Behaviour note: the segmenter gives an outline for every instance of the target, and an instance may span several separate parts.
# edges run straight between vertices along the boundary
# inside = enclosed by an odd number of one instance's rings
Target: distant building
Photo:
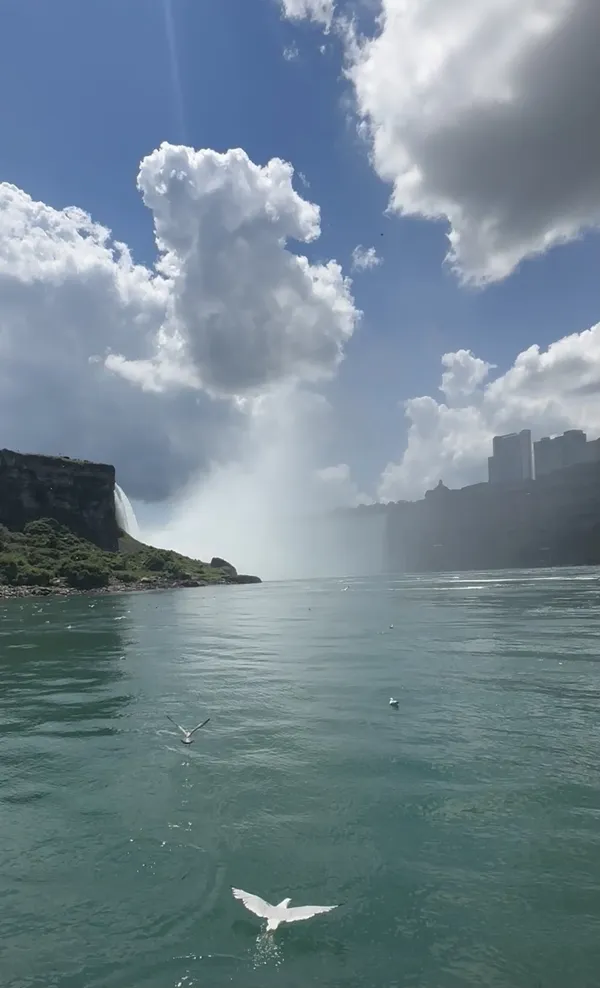
[[[502,485],[483,483],[457,490],[447,489],[440,485],[419,501],[391,505],[386,513],[385,564],[389,572],[451,571],[546,566],[600,565],[600,459],[579,463],[533,480]]]
[[[586,434],[581,430],[568,430],[564,434],[553,438],[545,437],[534,444],[535,476],[540,477],[561,469],[596,458],[587,447],[593,446],[596,453],[595,444],[588,444]]]
[[[441,478],[437,486],[434,488],[425,492],[424,499],[438,499],[445,496],[449,493],[449,489],[444,484]]]
[[[531,432],[528,428],[519,432],[493,438],[493,455],[488,458],[488,479],[490,484],[502,484],[526,481],[533,479],[533,456]]]
[[[536,478],[549,474],[561,468],[562,451],[558,445],[558,438],[543,437],[542,439],[534,443],[534,452],[535,472]]]
[[[600,439],[599,439],[586,442],[586,462],[596,462],[600,461]]]

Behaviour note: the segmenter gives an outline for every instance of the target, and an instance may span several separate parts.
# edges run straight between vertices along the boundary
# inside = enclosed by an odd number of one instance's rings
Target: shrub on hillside
[[[135,573],[129,570],[119,569],[113,569],[113,575],[116,580],[122,583],[133,583],[137,581],[138,577]]]
[[[32,565],[25,557],[10,553],[0,553],[0,582],[17,586],[46,586],[50,584],[53,575],[50,568]]]
[[[109,570],[92,558],[73,561],[68,559],[61,567],[61,573],[68,586],[77,589],[94,589],[107,586],[110,580]]]
[[[164,574],[167,579],[179,580],[190,579],[192,575],[189,567],[184,560],[176,557],[168,560],[164,570]]]
[[[38,519],[25,524],[23,531],[28,538],[34,538],[37,540],[50,539],[55,538],[61,527],[54,519]]]
[[[141,568],[155,572],[160,572],[165,570],[169,561],[167,557],[158,551],[151,551],[141,554],[140,562]]]
[[[18,576],[19,570],[27,566],[27,562],[25,558],[14,554],[15,553],[0,553],[0,582],[8,584],[14,584]]]
[[[26,565],[19,569],[15,584],[22,586],[49,586],[52,581],[53,576],[50,570],[39,567]]]

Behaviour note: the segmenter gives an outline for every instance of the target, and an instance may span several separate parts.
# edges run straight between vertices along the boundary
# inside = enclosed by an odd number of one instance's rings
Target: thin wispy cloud
[[[332,25],[335,9],[335,5],[334,0],[281,0],[282,8],[286,17],[294,20],[298,20],[306,18],[315,22],[321,25],[328,31]]]
[[[361,272],[367,271],[379,266],[383,263],[383,259],[376,253],[376,249],[372,246],[368,248],[358,244],[352,251],[352,271]]]

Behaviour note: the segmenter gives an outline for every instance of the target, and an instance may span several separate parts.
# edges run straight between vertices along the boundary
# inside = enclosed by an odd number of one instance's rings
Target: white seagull
[[[189,731],[182,726],[178,724],[167,714],[167,718],[182,732],[184,736],[181,740],[184,744],[192,744],[194,739],[192,736],[198,730],[203,727],[209,722],[210,718],[207,719]]]
[[[337,905],[329,906],[305,906],[289,908],[290,898],[283,899],[279,904],[274,906],[257,896],[246,892],[240,889],[232,888],[233,895],[236,899],[240,899],[248,910],[261,918],[267,919],[267,930],[276,930],[281,923],[300,921],[309,919],[318,914],[325,913],[337,908]]]
[[[399,709],[399,702],[396,698],[391,697],[389,701],[389,705],[395,709]]]

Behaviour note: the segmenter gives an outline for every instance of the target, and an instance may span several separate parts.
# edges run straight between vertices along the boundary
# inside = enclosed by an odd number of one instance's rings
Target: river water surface
[[[224,985],[347,988],[594,988],[600,984],[600,573],[594,569],[373,580],[302,582],[114,596],[0,601],[0,983],[11,988],[217,988]],[[337,910],[265,937],[258,920],[230,895],[233,884],[276,902],[340,904]],[[210,714],[211,720],[189,749],[182,745],[166,714],[191,727]],[[391,694],[401,701],[397,713],[387,705]]]

